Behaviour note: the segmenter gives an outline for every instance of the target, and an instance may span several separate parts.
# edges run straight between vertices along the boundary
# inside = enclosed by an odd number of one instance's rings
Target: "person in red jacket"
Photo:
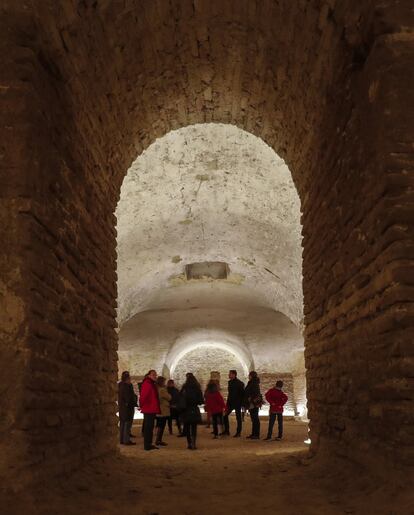
[[[219,392],[217,383],[210,381],[207,387],[205,395],[205,408],[207,412],[211,414],[213,425],[213,429],[214,439],[218,439],[218,424],[223,425],[223,413],[226,407],[224,400],[220,392]]]
[[[159,449],[153,443],[153,432],[156,415],[160,413],[160,404],[158,394],[157,386],[156,384],[157,374],[155,370],[150,370],[145,377],[141,387],[139,403],[140,403],[140,409],[144,416],[143,427],[144,425],[144,449],[146,450]]]
[[[278,435],[274,440],[281,440],[283,435],[283,412],[284,406],[288,400],[288,396],[282,391],[283,385],[283,381],[278,380],[275,387],[268,390],[265,395],[266,400],[270,403],[269,416],[269,421],[267,437],[263,440],[271,440],[273,429],[276,420],[277,418],[278,424]]]

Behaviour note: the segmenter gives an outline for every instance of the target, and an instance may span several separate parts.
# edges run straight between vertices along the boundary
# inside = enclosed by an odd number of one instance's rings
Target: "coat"
[[[216,391],[217,392],[206,392],[205,397],[205,408],[208,413],[215,414],[222,413],[226,407],[224,400],[220,392]]]
[[[244,396],[244,404],[246,408],[251,409],[256,408],[261,406],[263,402],[260,390],[260,382],[257,378],[253,380],[249,380],[245,389]]]
[[[184,423],[201,423],[201,414],[198,406],[204,403],[203,395],[201,389],[196,387],[188,387],[184,385],[180,393],[181,398],[183,406],[183,409],[180,415],[180,417]]]
[[[134,392],[132,384],[122,381],[118,382],[118,402],[119,420],[124,421],[129,420],[133,418],[135,409],[136,401],[136,396]]]
[[[170,415],[170,404],[171,396],[168,392],[167,387],[163,386],[163,387],[158,386],[158,392],[160,407],[160,412],[159,416],[164,417],[169,417]]]
[[[237,408],[241,408],[243,404],[244,395],[244,391],[245,387],[243,382],[237,378],[228,381],[228,389],[227,408],[230,410]]]
[[[270,403],[270,410],[269,408],[270,413],[283,413],[284,407],[289,397],[280,389],[275,387],[268,390],[265,395],[266,400]]]
[[[147,376],[142,383],[140,397],[140,409],[142,413],[147,414],[160,414],[160,405],[156,383]]]
[[[176,409],[179,402],[180,393],[178,389],[174,386],[172,387],[167,387],[168,392],[171,396],[170,405],[171,409]]]

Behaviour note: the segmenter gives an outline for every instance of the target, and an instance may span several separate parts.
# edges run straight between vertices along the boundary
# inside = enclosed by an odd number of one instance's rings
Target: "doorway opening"
[[[279,379],[283,380],[289,397],[288,416],[306,418],[306,389],[303,353],[302,319],[303,315],[300,204],[290,172],[283,160],[259,138],[232,125],[220,124],[199,124],[172,131],[156,141],[134,162],[124,180],[117,209],[118,267],[119,372],[129,370],[136,384],[150,368],[182,385],[185,372],[193,372],[204,387],[212,371],[219,371],[224,395],[226,390],[229,369],[238,368],[240,378],[246,383],[249,370],[256,370],[261,378],[263,394]],[[267,416],[267,405],[261,412]]]

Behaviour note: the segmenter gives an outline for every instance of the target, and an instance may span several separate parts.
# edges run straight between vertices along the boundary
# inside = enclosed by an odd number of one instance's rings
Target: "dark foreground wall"
[[[313,451],[330,456],[338,453],[370,467],[375,473],[405,469],[412,442],[412,387],[413,289],[413,153],[414,63],[412,1],[345,1],[336,3],[320,0],[306,2],[238,1],[79,2],[64,0],[27,3],[8,1],[1,3],[0,159],[1,181],[0,317],[2,339],[0,369],[1,393],[1,467],[16,488],[28,481],[73,470],[88,459],[115,450],[116,312],[116,268],[114,212],[122,179],[131,161],[152,141],[172,129],[191,124],[211,121],[232,123],[261,137],[287,160],[302,201],[304,236],[304,283],[308,401]]]

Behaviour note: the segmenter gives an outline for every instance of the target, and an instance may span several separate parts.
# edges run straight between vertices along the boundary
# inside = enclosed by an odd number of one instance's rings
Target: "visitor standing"
[[[150,370],[142,383],[140,397],[140,409],[144,416],[144,449],[146,450],[159,449],[153,443],[153,432],[156,415],[160,413],[160,404],[158,394],[157,386],[156,384],[157,374],[155,370]]]
[[[181,398],[179,403],[182,403],[183,409],[181,416],[184,426],[184,432],[187,438],[188,445],[188,449],[195,450],[196,448],[197,430],[197,426],[201,421],[201,415],[199,405],[203,405],[204,401],[200,385],[192,373],[186,373],[186,381],[183,386],[180,393]]]
[[[205,408],[207,412],[211,415],[213,426],[213,430],[214,438],[217,439],[218,437],[218,425],[223,425],[223,412],[226,407],[224,400],[220,392],[219,392],[217,384],[214,382],[210,382],[207,387],[205,395]]]
[[[127,445],[135,445],[135,443],[131,441],[131,429],[135,405],[134,393],[129,372],[127,371],[123,371],[121,376],[121,380],[118,384],[118,406],[119,418],[120,440],[120,444]]]
[[[237,378],[237,370],[230,370],[229,373],[228,390],[227,405],[224,417],[224,430],[222,435],[230,435],[229,424],[229,415],[234,411],[235,411],[237,423],[237,428],[234,437],[240,437],[242,429],[242,414],[241,412],[243,403],[245,386],[243,382]]]
[[[245,389],[245,405],[249,412],[252,424],[252,433],[246,438],[253,439],[260,439],[260,427],[259,410],[263,403],[262,396],[260,390],[260,380],[256,371],[251,371],[249,374],[249,380]]]
[[[181,435],[181,422],[180,422],[178,406],[179,400],[179,396],[180,394],[178,389],[175,385],[174,380],[170,379],[167,383],[167,390],[171,397],[170,404],[170,415],[168,421],[169,434],[173,435],[173,422],[175,419],[179,435]]]
[[[282,391],[283,385],[283,381],[278,380],[275,386],[267,391],[265,395],[266,400],[268,401],[270,406],[269,411],[269,421],[267,437],[266,436],[265,440],[270,440],[272,436],[273,428],[277,418],[278,424],[278,435],[274,440],[281,440],[283,436],[283,416],[284,406],[288,400],[288,396]]]
[[[132,429],[134,418],[135,413],[135,409],[138,405],[138,397],[135,392],[133,385],[131,380],[129,383],[130,393],[132,401],[132,408],[130,411],[130,438],[135,438],[135,435],[132,434]]]
[[[155,445],[161,446],[165,446],[168,444],[162,440],[165,428],[167,421],[170,416],[170,404],[171,396],[168,392],[166,385],[166,380],[163,376],[159,376],[156,381],[158,390],[158,394],[160,406],[160,413],[156,415],[156,424],[157,428],[156,439]]]

